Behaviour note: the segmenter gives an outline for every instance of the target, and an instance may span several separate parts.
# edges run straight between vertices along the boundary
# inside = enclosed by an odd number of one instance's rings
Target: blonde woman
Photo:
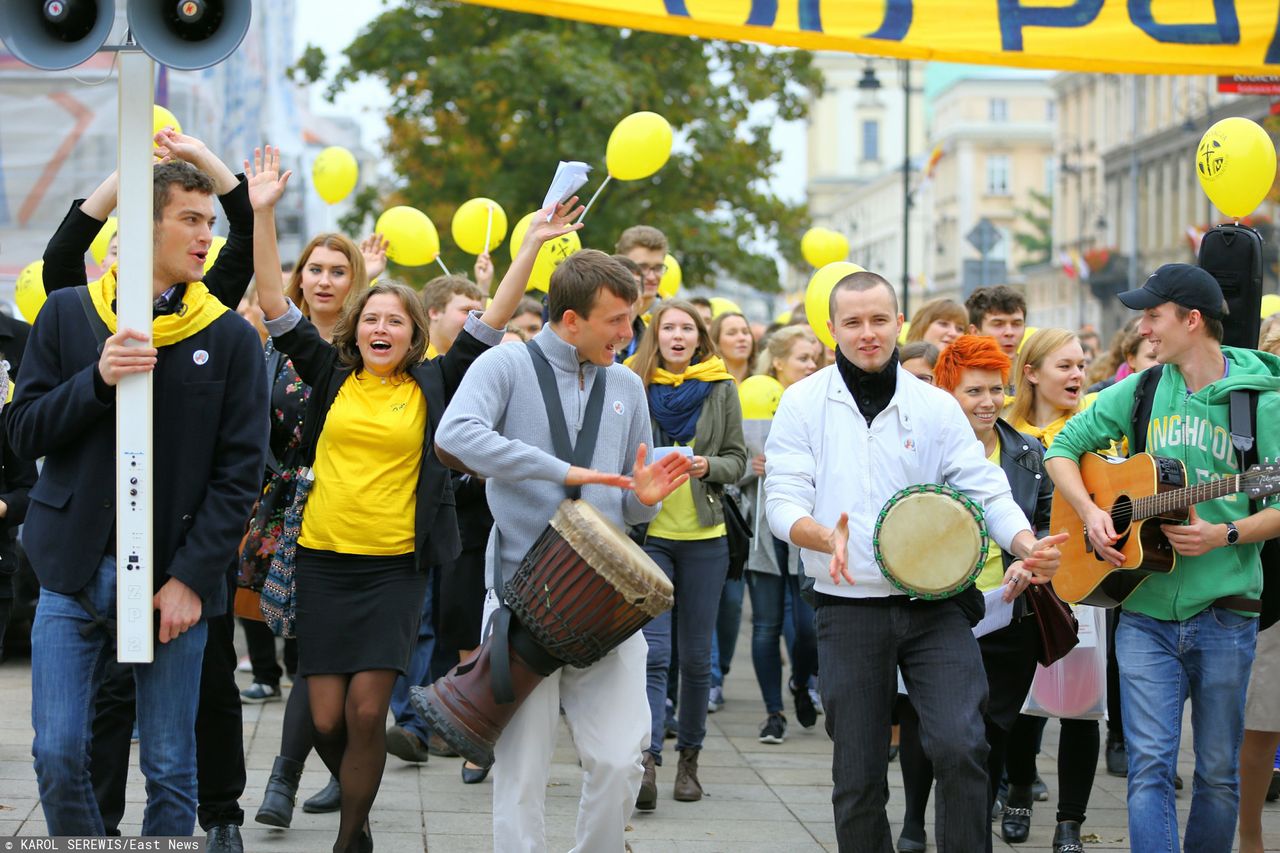
[[[911,319],[910,328],[904,342],[909,343],[924,341],[932,344],[942,351],[954,340],[965,332],[968,324],[968,313],[963,306],[949,299],[939,298],[925,303]]]

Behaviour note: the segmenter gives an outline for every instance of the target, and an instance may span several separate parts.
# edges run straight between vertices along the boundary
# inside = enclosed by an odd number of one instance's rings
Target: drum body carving
[[[586,667],[602,658],[652,619],[673,607],[673,589],[669,580],[643,550],[590,505],[582,501],[564,501],[506,586],[506,600],[513,617],[507,634],[513,702],[499,703],[495,697],[492,682],[495,651],[493,634],[488,635],[475,655],[429,687],[412,690],[412,704],[444,739],[465,758],[485,768],[493,764],[493,746],[520,705],[542,680],[563,665]]]
[[[881,572],[895,587],[913,597],[932,600],[947,598],[962,591],[976,579],[986,561],[989,545],[982,509],[973,500],[950,486],[939,484],[923,484],[902,489],[888,500],[878,516],[873,536],[873,553]]]

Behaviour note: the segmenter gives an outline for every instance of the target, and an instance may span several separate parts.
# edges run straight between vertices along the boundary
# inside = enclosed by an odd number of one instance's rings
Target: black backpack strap
[[[1140,373],[1134,400],[1131,419],[1134,442],[1130,449],[1130,455],[1145,452],[1147,431],[1153,408],[1155,392],[1163,371],[1163,365],[1157,364]]]
[[[99,314],[93,303],[87,286],[82,285],[75,288],[87,321],[95,337],[98,353],[101,354],[104,348],[105,342],[110,336],[111,332]]]
[[[1256,462],[1254,434],[1254,421],[1256,417],[1256,393],[1244,390],[1234,390],[1229,393],[1230,431],[1233,446],[1241,456],[1241,464],[1240,469],[1242,474],[1252,463],[1244,461],[1248,455]]]
[[[274,390],[275,382],[283,363],[284,356],[274,345],[272,338],[268,337],[264,350],[264,357],[269,399]],[[283,464],[268,447],[266,463],[267,472],[273,476],[278,476],[283,470]]]

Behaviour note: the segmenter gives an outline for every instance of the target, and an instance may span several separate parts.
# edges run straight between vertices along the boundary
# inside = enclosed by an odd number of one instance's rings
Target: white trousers
[[[642,752],[649,740],[651,724],[646,692],[647,643],[639,631],[605,657],[586,669],[565,666],[544,680],[521,705],[495,746],[492,801],[494,850],[503,853],[543,853],[547,848],[545,828],[545,800],[562,706],[581,762],[583,774],[573,853],[622,853],[625,847],[625,829],[633,811],[643,773]],[[484,620],[487,624],[498,603],[491,590],[486,599]]]

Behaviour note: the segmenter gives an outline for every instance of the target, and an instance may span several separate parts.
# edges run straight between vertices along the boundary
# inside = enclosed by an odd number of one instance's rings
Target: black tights
[[[1084,822],[1096,771],[1100,748],[1100,727],[1097,720],[1062,719],[1057,761],[1059,792],[1057,821],[1073,821]],[[1036,773],[1035,760],[1044,718],[1020,714],[1010,734],[1007,752],[1007,770],[1010,786],[1032,786]]]
[[[390,670],[373,670],[346,675],[314,675],[307,678],[315,733],[315,748],[332,774],[338,778],[342,793],[339,832],[333,848],[334,853],[343,853],[359,849],[359,840],[380,785],[386,758],[385,721],[397,672]]]
[[[309,697],[308,678],[296,678],[287,699],[282,728],[280,756],[290,759],[299,763],[305,763],[313,748],[315,740],[315,732]]]

